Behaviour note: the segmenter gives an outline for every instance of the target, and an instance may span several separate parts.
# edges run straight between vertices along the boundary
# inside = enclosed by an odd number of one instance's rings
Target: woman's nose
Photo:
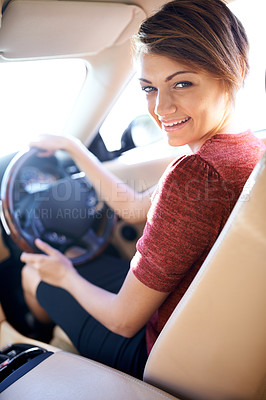
[[[163,117],[167,115],[170,115],[176,112],[177,108],[177,107],[170,93],[160,92],[158,90],[157,95],[155,107],[155,114],[160,117]]]

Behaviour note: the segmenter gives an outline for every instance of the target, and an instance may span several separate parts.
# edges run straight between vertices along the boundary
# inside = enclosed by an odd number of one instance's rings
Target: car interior
[[[117,399],[244,400],[266,400],[266,270],[265,266],[266,252],[266,154],[259,162],[250,176],[232,213],[202,267],[168,321],[149,355],[142,381],[80,355],[64,332],[57,326],[48,332],[33,324],[21,290],[21,251],[35,252],[34,238],[40,236],[67,255],[77,268],[103,251],[130,260],[134,255],[137,243],[145,224],[145,218],[141,214],[133,224],[120,217],[98,196],[93,186],[65,151],[46,158],[37,157],[36,150],[27,147],[31,138],[42,133],[56,133],[78,137],[107,169],[140,193],[155,186],[169,162],[190,151],[187,146],[172,148],[167,145],[138,97],[131,45],[131,38],[143,20],[167,1],[163,0],[0,0],[2,12],[0,26],[0,83],[4,93],[0,97],[3,130],[0,153],[1,209],[0,238],[0,290],[4,311],[0,308],[0,400],[24,399]],[[246,21],[251,43],[252,58],[250,80],[239,101],[239,118],[251,120],[255,134],[266,143],[265,94],[265,55],[261,50],[265,44],[262,4],[259,0],[234,0],[228,5]],[[58,201],[65,197],[64,187],[81,196],[70,196],[66,207],[74,210],[66,224],[63,210],[58,214],[57,203],[50,203],[51,216],[45,215],[44,199],[53,190]],[[89,219],[77,219],[75,215],[76,206],[86,214],[89,207]],[[247,23],[255,18],[256,22],[252,31]],[[252,95],[256,101],[248,101],[248,110],[242,107]]]

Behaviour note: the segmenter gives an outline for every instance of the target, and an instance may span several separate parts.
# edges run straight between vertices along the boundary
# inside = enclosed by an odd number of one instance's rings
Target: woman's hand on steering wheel
[[[47,134],[43,134],[33,141],[29,142],[30,147],[34,147],[39,149],[42,150],[39,154],[39,156],[50,156],[56,152],[58,150],[62,150],[69,151],[73,145],[73,143],[82,143],[76,138],[74,138],[69,136],[53,135]]]
[[[35,245],[45,254],[35,254],[23,252],[21,255],[21,261],[28,265],[37,270],[41,280],[51,285],[56,286],[65,287],[70,275],[77,273],[71,261],[59,251],[52,247],[48,244],[39,239],[35,239]]]

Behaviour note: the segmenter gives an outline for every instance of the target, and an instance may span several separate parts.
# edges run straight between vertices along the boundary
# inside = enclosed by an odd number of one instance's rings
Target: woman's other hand
[[[21,257],[21,261],[27,265],[33,268],[38,272],[40,279],[45,282],[54,286],[58,286],[63,288],[67,287],[67,283],[73,274],[77,273],[70,260],[60,252],[52,247],[48,244],[44,242],[39,239],[36,239],[35,243],[38,248],[46,254],[22,253]]]

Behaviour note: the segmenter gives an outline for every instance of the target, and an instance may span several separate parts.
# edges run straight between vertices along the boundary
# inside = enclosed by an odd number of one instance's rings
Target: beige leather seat
[[[251,175],[233,212],[196,278],[169,320],[150,355],[145,372],[145,380],[174,394],[196,400],[245,400],[266,399],[266,153]]]
[[[127,400],[146,399],[235,400],[266,400],[266,166],[266,153],[255,169],[247,183],[240,198],[225,227],[191,286],[169,320],[156,343],[149,357],[144,374],[144,383],[119,372],[76,355],[58,351],[1,393],[1,400],[12,400],[17,398],[31,400],[38,398],[61,399],[101,399]],[[158,391],[154,386],[161,388],[166,392]]]

